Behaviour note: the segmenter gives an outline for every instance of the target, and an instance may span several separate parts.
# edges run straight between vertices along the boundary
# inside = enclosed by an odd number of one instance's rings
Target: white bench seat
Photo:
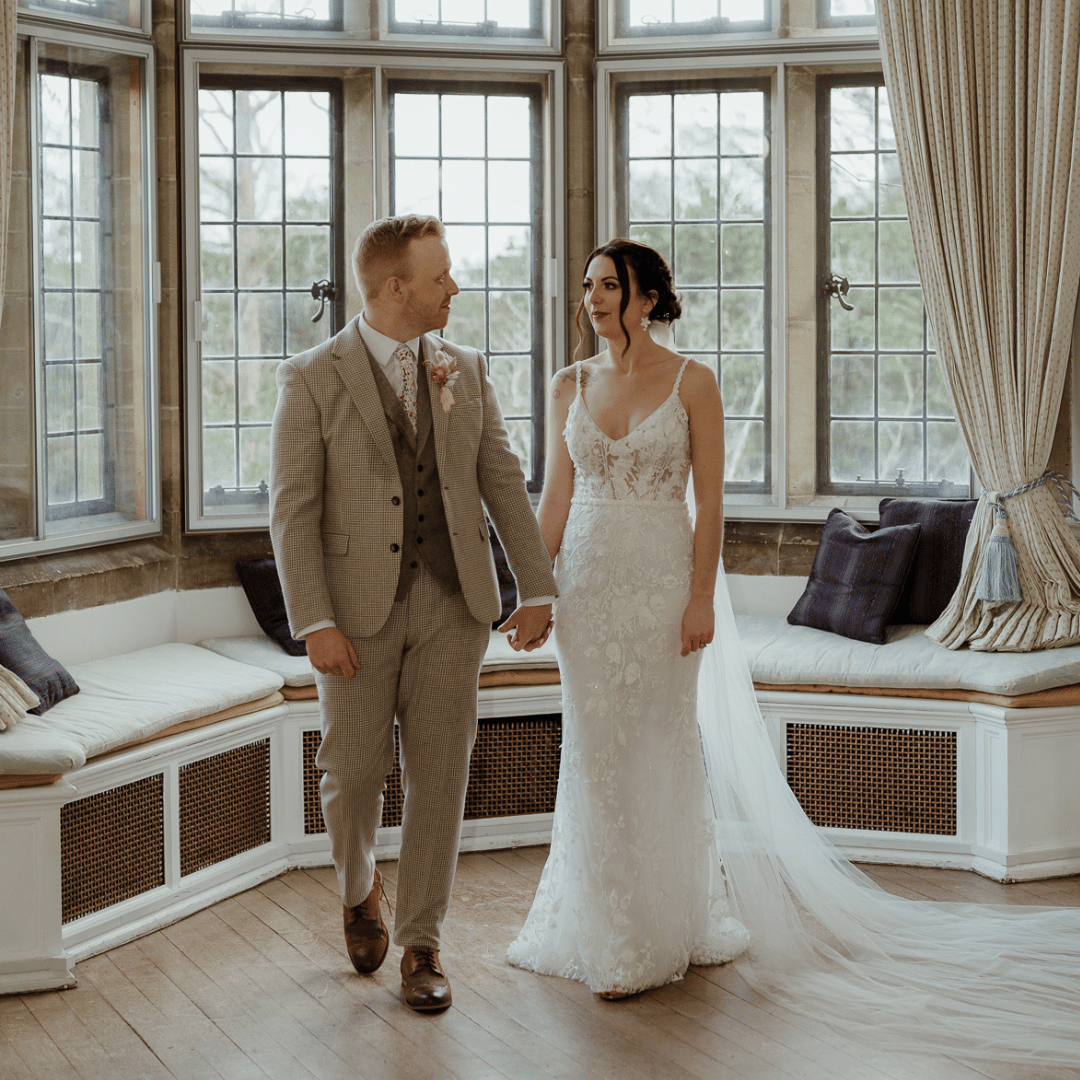
[[[243,664],[188,644],[168,643],[130,653],[71,665],[69,669],[81,692],[61,702],[42,716],[28,716],[14,728],[0,733],[0,776],[65,774],[80,769],[87,761],[128,745],[153,738],[185,724],[237,715],[246,705],[264,709],[280,702],[281,676],[263,666]]]
[[[813,628],[789,625],[785,619],[773,616],[741,615],[736,617],[740,636],[755,683],[778,687],[807,685],[875,689],[882,690],[965,691],[1013,698],[1080,683],[1080,646],[1025,653],[994,653],[947,649],[926,637],[924,625],[889,626],[887,644],[877,645],[854,640]]]

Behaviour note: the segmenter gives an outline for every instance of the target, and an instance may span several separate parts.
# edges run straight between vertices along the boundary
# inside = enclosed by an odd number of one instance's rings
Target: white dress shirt
[[[400,342],[381,333],[370,326],[362,312],[357,321],[357,327],[366,348],[371,356],[379,365],[389,382],[396,395],[400,398],[403,386],[403,381],[400,363],[393,359],[393,355],[402,343],[407,345],[413,353],[414,379],[418,377],[416,367],[418,360],[420,338],[418,336],[406,342]],[[334,620],[322,620],[303,629],[294,636],[300,641],[315,631],[336,626]],[[552,603],[555,597],[544,596],[520,601],[521,606],[539,606]]]

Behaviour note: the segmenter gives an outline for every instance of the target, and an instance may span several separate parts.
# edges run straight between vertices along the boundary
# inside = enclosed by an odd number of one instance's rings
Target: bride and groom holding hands
[[[881,1038],[995,1057],[1033,1056],[1080,1064],[1080,913],[1062,909],[1033,919],[896,900],[878,891],[819,838],[784,782],[760,718],[719,566],[723,526],[723,410],[714,373],[665,347],[680,309],[669,269],[656,250],[621,238],[596,250],[586,263],[580,309],[606,348],[556,374],[550,389],[545,488],[535,517],[481,354],[441,339],[456,292],[443,226],[431,217],[376,220],[359,238],[352,258],[365,309],[334,338],[281,364],[272,439],[271,532],[292,632],[307,641],[322,710],[321,795],[342,900],[346,947],[358,972],[377,971],[389,948],[373,849],[398,725],[404,798],[394,933],[405,999],[414,1010],[437,1011],[451,1005],[451,989],[439,959],[440,931],[453,882],[476,718],[477,677],[500,601],[484,512],[494,523],[519,586],[520,605],[502,627],[518,650],[538,647],[552,631],[552,601],[559,598],[555,636],[563,687],[563,744],[550,854],[526,923],[507,953],[515,966],[583,981],[604,998],[621,998],[679,978],[689,966],[745,958],[740,970],[755,986],[791,1007]],[[1010,1000],[1002,1006],[968,945],[988,939],[1018,958],[1007,973]],[[685,497],[691,471],[696,512],[692,523]]]

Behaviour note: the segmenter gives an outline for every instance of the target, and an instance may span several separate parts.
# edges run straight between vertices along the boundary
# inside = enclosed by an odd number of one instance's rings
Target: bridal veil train
[[[715,598],[716,640],[703,656],[698,689],[698,723],[718,825],[719,842],[735,916],[752,932],[751,950],[734,963],[751,987],[790,1009],[828,1022],[847,1035],[899,1050],[936,1050],[953,1056],[1080,1065],[1080,909],[1010,907],[910,900],[887,894],[838,853],[808,820],[777,765],[739,640],[723,572],[719,573]]]

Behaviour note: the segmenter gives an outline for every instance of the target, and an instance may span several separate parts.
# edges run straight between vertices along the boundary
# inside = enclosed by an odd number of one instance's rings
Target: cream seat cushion
[[[838,686],[892,688],[960,689],[1013,697],[1080,682],[1080,645],[1026,653],[978,652],[967,649],[949,650],[925,637],[924,625],[889,626],[887,644],[877,646],[808,627],[790,625],[781,617],[742,615],[737,616],[738,631],[755,683],[774,685],[812,684]]]
[[[173,643],[70,666],[70,670],[82,692],[57,704],[43,716],[27,716],[15,729],[0,732],[0,775],[65,773],[81,767],[87,760],[133,742],[144,740],[172,727],[267,697],[280,689],[283,678],[265,668],[243,664],[192,645]]]

